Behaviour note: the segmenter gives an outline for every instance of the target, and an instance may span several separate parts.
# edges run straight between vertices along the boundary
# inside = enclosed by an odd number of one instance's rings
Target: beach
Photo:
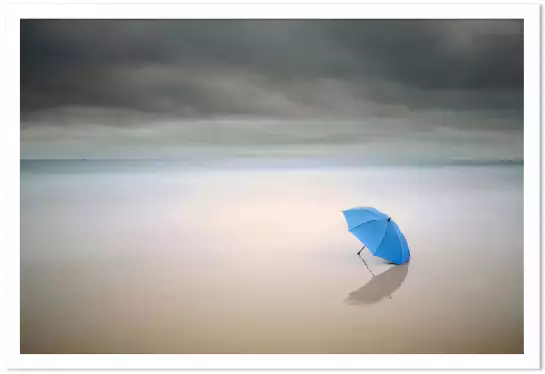
[[[523,165],[467,165],[387,166],[282,164],[265,166],[228,164],[218,166],[91,160],[55,161],[21,161],[21,353],[523,353]],[[390,215],[406,236],[411,252],[411,263],[397,269],[364,250],[361,255],[378,278],[374,279],[357,254],[362,244],[348,232],[341,210],[358,206],[372,206]]]

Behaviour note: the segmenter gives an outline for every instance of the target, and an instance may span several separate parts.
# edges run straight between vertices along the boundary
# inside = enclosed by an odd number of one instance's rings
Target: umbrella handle
[[[365,247],[365,245],[363,245],[363,246],[359,251],[358,253],[357,251],[357,255],[361,255],[360,254],[363,250]]]

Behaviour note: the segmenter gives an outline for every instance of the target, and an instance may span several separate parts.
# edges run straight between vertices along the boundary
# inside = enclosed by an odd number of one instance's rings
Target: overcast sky
[[[522,20],[510,20],[133,20],[22,20],[21,25],[21,133],[22,157],[154,157],[181,157],[204,150],[250,150],[255,154],[266,154],[267,150],[288,154],[334,154],[343,149],[362,154],[374,153],[389,157],[401,156],[463,158],[522,158],[523,50]]]

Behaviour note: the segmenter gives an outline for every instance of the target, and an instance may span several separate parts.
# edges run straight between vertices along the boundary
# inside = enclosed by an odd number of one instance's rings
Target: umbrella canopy
[[[408,262],[410,258],[410,251],[406,239],[395,222],[387,215],[374,208],[368,207],[360,207],[342,211],[348,225],[348,230],[362,242],[370,251],[374,255],[382,258],[390,262],[398,265]]]
[[[345,301],[350,304],[355,305],[366,305],[375,303],[389,296],[402,285],[407,275],[408,271],[409,263],[398,266],[394,266],[382,273],[374,277],[366,284],[357,290],[350,293]]]

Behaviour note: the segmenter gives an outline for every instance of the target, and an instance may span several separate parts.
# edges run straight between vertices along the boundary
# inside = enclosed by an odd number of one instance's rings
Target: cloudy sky
[[[308,155],[377,155],[381,157],[522,159],[523,141],[523,33],[521,20],[21,20],[21,157],[26,158],[120,157],[135,158],[181,158],[199,154]]]

